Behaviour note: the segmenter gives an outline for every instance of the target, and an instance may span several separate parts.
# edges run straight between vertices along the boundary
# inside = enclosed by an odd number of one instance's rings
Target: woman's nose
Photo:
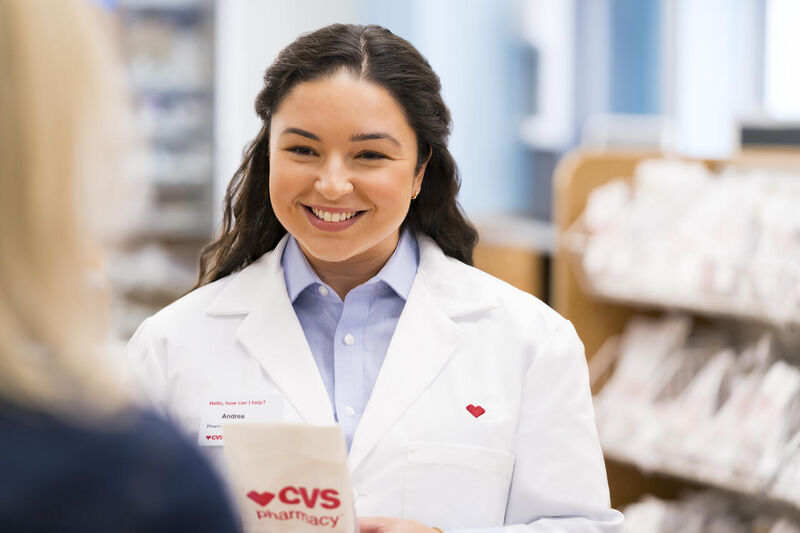
[[[346,167],[341,161],[335,160],[331,160],[322,168],[319,176],[314,185],[316,190],[327,199],[334,200],[351,193],[354,189]]]

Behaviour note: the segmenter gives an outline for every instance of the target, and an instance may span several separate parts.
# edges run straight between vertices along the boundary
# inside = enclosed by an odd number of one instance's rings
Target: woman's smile
[[[315,227],[324,231],[340,231],[350,227],[360,220],[362,215],[367,212],[364,210],[355,210],[339,208],[314,206],[301,204],[307,213],[310,223]]]

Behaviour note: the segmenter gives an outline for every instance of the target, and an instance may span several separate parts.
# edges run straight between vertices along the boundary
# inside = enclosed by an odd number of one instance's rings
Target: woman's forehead
[[[415,137],[414,133],[407,121],[400,105],[386,89],[372,82],[358,78],[347,72],[340,72],[331,76],[300,83],[289,92],[273,115],[272,124],[273,134],[280,134],[286,128],[299,128],[319,134],[316,130],[325,130],[332,134],[349,136],[387,130],[393,137]]]

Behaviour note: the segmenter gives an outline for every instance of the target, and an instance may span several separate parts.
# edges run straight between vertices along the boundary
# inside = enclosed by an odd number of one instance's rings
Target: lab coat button
[[[354,416],[355,415],[355,411],[352,407],[348,406],[346,408],[345,406],[344,412],[345,416],[350,417]]]
[[[353,335],[352,334],[348,334],[344,336],[344,341],[346,345],[351,346],[355,343],[355,339]]]
[[[322,285],[321,284],[318,288],[319,295],[326,296],[330,293],[329,292],[328,288]]]

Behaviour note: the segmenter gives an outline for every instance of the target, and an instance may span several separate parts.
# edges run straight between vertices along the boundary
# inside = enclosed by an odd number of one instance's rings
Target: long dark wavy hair
[[[256,98],[255,109],[262,122],[260,132],[244,151],[244,160],[232,178],[225,197],[222,230],[219,237],[201,252],[198,287],[226,276],[245,267],[276,246],[286,232],[273,211],[269,198],[269,134],[271,118],[289,91],[299,83],[315,80],[342,71],[385,88],[398,102],[417,137],[418,146],[417,171],[430,155],[418,197],[412,202],[402,226],[431,237],[447,255],[471,265],[477,234],[462,212],[456,198],[460,185],[456,164],[447,146],[452,117],[440,94],[440,80],[424,57],[408,42],[380,26],[334,24],[301,36],[281,51],[274,63],[266,70],[263,88]]]

